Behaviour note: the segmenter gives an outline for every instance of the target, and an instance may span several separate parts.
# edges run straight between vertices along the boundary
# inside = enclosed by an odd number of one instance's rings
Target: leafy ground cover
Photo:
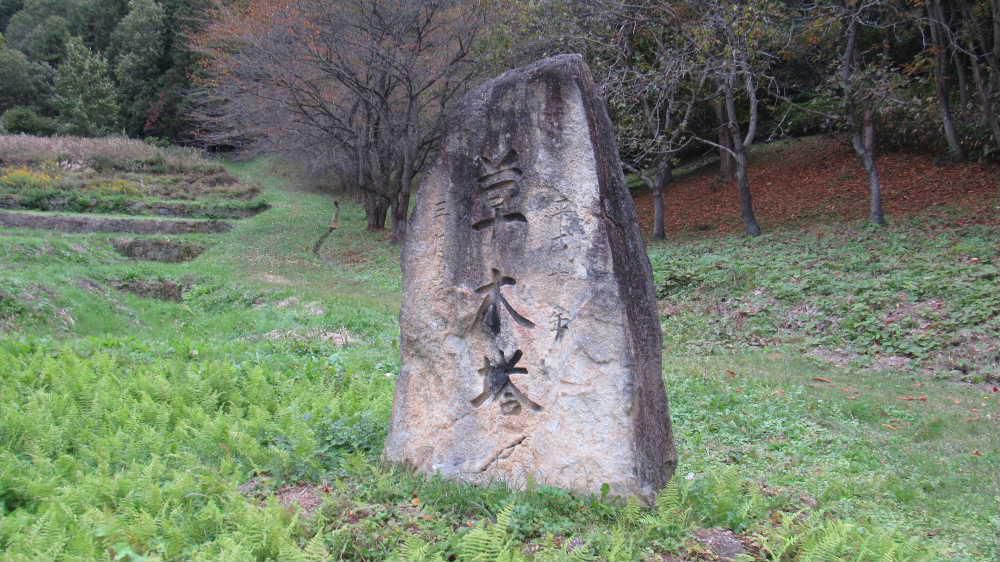
[[[793,223],[803,226],[836,218],[851,220],[865,218],[868,209],[867,177],[847,139],[839,136],[818,136],[803,139],[785,140],[755,147],[749,172],[757,216],[764,230]],[[912,152],[895,152],[879,155],[878,163],[883,185],[883,204],[889,218],[932,213],[936,206],[956,206],[964,209],[960,215],[951,217],[966,223],[1000,224],[997,212],[1000,166],[975,162],[957,163],[936,160],[927,154]],[[734,184],[720,182],[716,166],[708,165],[679,171],[676,182],[666,190],[667,235],[694,233],[699,235],[742,233],[743,226],[739,218],[738,196]],[[651,232],[653,219],[653,200],[647,189],[639,189],[636,197],[644,232]]]
[[[293,189],[258,162],[231,167],[236,176],[259,184],[273,208],[222,234],[174,237],[207,248],[196,260],[183,263],[137,262],[115,252],[112,233],[65,234],[11,228],[0,235],[0,558],[7,560],[573,560],[648,561],[711,560],[724,551],[744,560],[993,560],[999,552],[997,406],[987,354],[962,369],[934,367],[960,332],[973,339],[997,332],[996,272],[1000,235],[993,229],[924,217],[896,220],[890,229],[872,230],[860,223],[774,231],[756,240],[728,237],[653,245],[650,253],[661,289],[667,378],[681,459],[677,477],[652,508],[538,486],[525,491],[470,487],[417,476],[379,462],[398,364],[399,249],[364,231],[361,210],[345,205],[341,225],[316,257],[311,246],[325,230],[332,210],[329,198]]]

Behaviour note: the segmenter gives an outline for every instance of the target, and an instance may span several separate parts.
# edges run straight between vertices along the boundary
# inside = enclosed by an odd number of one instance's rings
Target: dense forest
[[[210,3],[206,0],[0,0],[0,127],[11,133],[62,134],[89,136],[112,134],[182,140],[192,125],[186,117],[185,101],[197,59],[186,43],[186,33],[194,29]]]
[[[584,52],[615,117],[624,164],[656,196],[654,238],[664,237],[664,193],[679,163],[717,153],[721,176],[736,183],[747,234],[759,234],[748,170],[751,145],[782,137],[840,131],[868,176],[870,221],[884,224],[878,154],[886,149],[917,148],[949,160],[994,159],[1000,152],[1000,0],[679,0],[531,0],[498,2],[383,0],[0,0],[0,29],[4,29],[0,59],[0,122],[7,132],[90,135],[118,133],[210,147],[279,154],[297,163],[311,181],[355,194],[365,202],[370,230],[383,229],[391,217],[393,237],[402,239],[414,184],[433,158],[449,114],[463,93],[484,79],[516,64],[558,52]]]

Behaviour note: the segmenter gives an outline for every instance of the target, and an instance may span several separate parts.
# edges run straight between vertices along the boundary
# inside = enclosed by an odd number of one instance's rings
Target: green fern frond
[[[462,538],[459,545],[459,551],[461,560],[468,562],[491,562],[497,558],[503,545],[498,544],[493,535],[489,530],[480,528],[472,530],[465,534]]]
[[[514,558],[509,535],[513,521],[514,503],[509,503],[498,512],[495,524],[471,530],[460,541],[459,548],[461,560],[471,562],[493,562],[501,560],[510,560]]]
[[[666,519],[675,518],[683,512],[683,508],[684,498],[678,481],[674,478],[660,493],[656,499],[656,510],[661,519]]]
[[[633,527],[640,523],[644,517],[642,508],[634,498],[630,498],[626,506],[621,511],[618,518],[618,524],[623,526]]]
[[[493,534],[506,538],[512,525],[514,508],[515,508],[514,503],[509,503],[497,513],[497,522],[492,528]]]
[[[819,528],[814,539],[806,542],[800,555],[801,562],[829,562],[841,560],[841,548],[853,528],[843,521],[834,521]]]
[[[305,559],[310,562],[328,562],[331,558],[330,554],[326,547],[322,532],[317,532],[308,542],[304,549]]]

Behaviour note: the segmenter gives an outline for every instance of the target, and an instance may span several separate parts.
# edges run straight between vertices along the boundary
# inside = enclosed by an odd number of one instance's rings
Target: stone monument
[[[533,482],[595,493],[607,484],[613,494],[651,499],[669,480],[677,464],[661,367],[661,335],[650,266],[630,196],[624,182],[611,123],[585,63],[579,55],[562,55],[505,73],[466,95],[453,117],[438,160],[421,185],[407,235],[403,258],[404,290],[400,324],[402,360],[385,457],[423,471],[478,484],[503,480],[516,487]]]

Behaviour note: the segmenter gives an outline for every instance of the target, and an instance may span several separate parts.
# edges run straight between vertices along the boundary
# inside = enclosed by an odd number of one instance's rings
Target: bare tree
[[[760,116],[760,93],[763,85],[774,85],[768,72],[776,59],[775,51],[781,48],[789,39],[787,26],[783,20],[784,10],[780,3],[767,0],[748,1],[726,0],[710,0],[697,3],[693,8],[700,16],[700,25],[685,31],[697,49],[698,60],[716,88],[715,103],[720,104],[723,124],[721,129],[726,135],[726,143],[716,142],[715,138],[698,137],[698,140],[732,156],[742,218],[748,235],[757,236],[762,232],[755,216],[749,177],[749,147],[756,141]],[[741,118],[746,115],[746,126]]]
[[[851,143],[868,175],[870,196],[869,218],[872,222],[879,225],[885,225],[880,176],[876,160],[875,135],[875,113],[880,91],[878,80],[871,80],[871,73],[866,76],[864,70],[859,68],[859,31],[867,25],[874,26],[878,25],[870,12],[879,6],[879,0],[864,0],[858,3],[844,2],[839,13],[844,28],[843,49],[839,70],[839,84],[843,106],[843,116],[850,133]]]
[[[950,26],[943,9],[941,0],[926,0],[926,6],[930,39],[930,45],[934,58],[934,77],[935,91],[949,153],[954,160],[965,160],[965,155],[958,134],[951,105],[950,92],[950,83],[948,70],[949,54],[952,43],[949,39]]]
[[[475,48],[487,25],[487,3],[456,0],[254,0],[245,5],[217,4],[205,32],[194,41],[209,62],[209,77],[201,91],[198,117],[203,126],[202,136],[207,142],[250,141],[285,155],[327,156],[321,159],[345,186],[364,197],[369,230],[381,230],[391,208],[394,240],[404,237],[410,199],[416,177],[427,167],[443,135],[446,116],[461,95],[473,84],[482,69],[474,63]]]
[[[672,2],[591,0],[604,8],[605,25],[617,31],[619,57],[610,57],[612,68],[606,70],[608,95],[616,112],[624,160],[655,193],[660,223],[663,218],[663,187],[672,180],[672,159],[693,140],[715,147],[723,155],[722,164],[731,161],[736,180],[742,217],[749,235],[761,234],[755,215],[750,187],[748,149],[756,140],[760,115],[760,92],[774,83],[767,72],[777,59],[772,51],[788,40],[781,2],[770,0],[693,0]],[[702,130],[691,126],[692,111],[718,108],[719,127]],[[662,234],[656,225],[654,235]]]
[[[675,158],[694,141],[688,126],[694,110],[702,98],[707,73],[696,65],[691,43],[671,30],[679,24],[679,16],[670,5],[653,0],[648,2],[595,1],[603,27],[611,32],[604,40],[597,40],[602,48],[595,55],[600,61],[602,88],[617,122],[617,130],[623,165],[642,179],[654,196],[654,222],[652,234],[653,239],[665,239],[666,232],[665,189],[672,183]],[[596,26],[591,26],[592,37],[599,38],[593,31]]]
[[[987,2],[972,2],[965,0],[958,0],[961,28],[951,36],[955,42],[956,51],[967,57],[971,72],[982,119],[990,129],[996,150],[1000,150],[1000,118],[996,99],[1000,89],[1000,0],[991,0]],[[962,60],[957,60],[956,68],[962,68]]]

